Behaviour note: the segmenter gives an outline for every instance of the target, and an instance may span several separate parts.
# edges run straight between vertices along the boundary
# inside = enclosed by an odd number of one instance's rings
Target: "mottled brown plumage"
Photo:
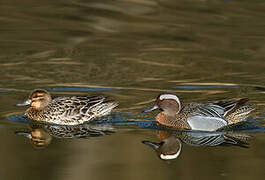
[[[30,104],[30,107],[26,110],[26,114],[28,118],[38,121],[53,123],[57,124],[72,125],[80,124],[106,115],[110,113],[112,109],[118,105],[118,103],[113,101],[107,100],[107,98],[103,96],[81,96],[63,97],[59,97],[52,100],[50,94],[45,90],[36,90],[32,91],[26,104],[17,104],[22,105]]]

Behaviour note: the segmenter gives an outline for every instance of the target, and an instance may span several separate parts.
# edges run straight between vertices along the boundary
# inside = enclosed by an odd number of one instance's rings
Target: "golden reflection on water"
[[[109,124],[89,124],[85,123],[85,124],[70,126],[51,125],[47,124],[30,124],[27,131],[16,131],[15,134],[19,136],[22,136],[30,140],[31,143],[33,147],[38,148],[43,148],[48,147],[51,143],[53,137],[57,138],[68,139],[72,139],[96,137],[107,135],[114,133],[114,128]]]

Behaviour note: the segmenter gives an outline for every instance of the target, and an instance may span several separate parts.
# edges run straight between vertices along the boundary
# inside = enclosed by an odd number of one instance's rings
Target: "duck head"
[[[32,144],[32,146],[38,149],[40,148],[44,148],[48,146],[51,143],[52,139],[52,138],[44,129],[40,128],[33,128],[31,132],[20,131],[16,131],[15,133],[17,136],[21,136],[26,138],[29,139]]]
[[[40,89],[36,89],[31,92],[28,99],[27,99],[21,103],[16,104],[16,106],[23,106],[30,105],[32,109],[41,110],[43,109],[51,103],[52,99],[50,95],[46,90]]]
[[[143,110],[143,112],[150,112],[154,110],[159,109],[166,115],[171,117],[174,116],[179,113],[179,112],[181,108],[181,103],[179,99],[175,94],[167,93],[162,93],[157,96],[156,100],[153,105]]]
[[[172,160],[178,158],[181,152],[182,145],[180,141],[177,137],[173,136],[169,136],[171,137],[168,137],[159,143],[148,141],[142,141],[142,143],[150,147],[157,153],[158,157],[162,160]]]

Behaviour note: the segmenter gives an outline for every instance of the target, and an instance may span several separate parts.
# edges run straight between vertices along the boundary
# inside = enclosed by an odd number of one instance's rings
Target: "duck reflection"
[[[14,133],[19,136],[23,136],[29,139],[34,148],[42,148],[46,147],[50,144],[52,140],[52,136],[43,129],[42,128],[32,127],[32,131],[30,132],[18,131]]]
[[[182,145],[180,141],[177,137],[173,136],[169,136],[158,143],[149,141],[143,141],[141,142],[149,146],[155,150],[157,154],[160,159],[165,160],[175,159],[180,155],[182,147]]]
[[[219,146],[237,146],[245,148],[248,148],[248,141],[250,137],[248,134],[231,132],[206,132],[186,131],[176,132],[163,130],[157,131],[157,136],[161,142],[155,142],[144,140],[142,143],[152,148],[156,153],[160,159],[165,160],[172,160],[178,158],[181,153],[182,149],[182,143],[192,146],[212,146],[210,147]]]
[[[53,138],[69,138],[67,139],[76,138],[82,138],[97,137],[107,135],[114,133],[114,128],[109,124],[90,124],[86,123],[84,124],[71,126],[63,125],[32,124],[30,126],[30,131],[16,131],[15,133],[16,135],[25,137],[30,140],[31,144],[36,148],[44,148],[50,145],[51,142]]]

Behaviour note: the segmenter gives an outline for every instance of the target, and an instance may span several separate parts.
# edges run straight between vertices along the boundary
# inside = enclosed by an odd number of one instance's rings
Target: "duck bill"
[[[32,138],[31,133],[28,132],[18,131],[14,133],[18,136],[20,136],[30,139]]]
[[[161,144],[149,141],[142,141],[142,143],[150,147],[155,150],[155,151],[159,149],[160,145]]]
[[[155,102],[152,106],[146,108],[141,112],[145,112],[144,113],[153,111],[159,108]]]
[[[31,104],[31,101],[28,99],[20,103],[15,104],[15,106],[26,106]]]

